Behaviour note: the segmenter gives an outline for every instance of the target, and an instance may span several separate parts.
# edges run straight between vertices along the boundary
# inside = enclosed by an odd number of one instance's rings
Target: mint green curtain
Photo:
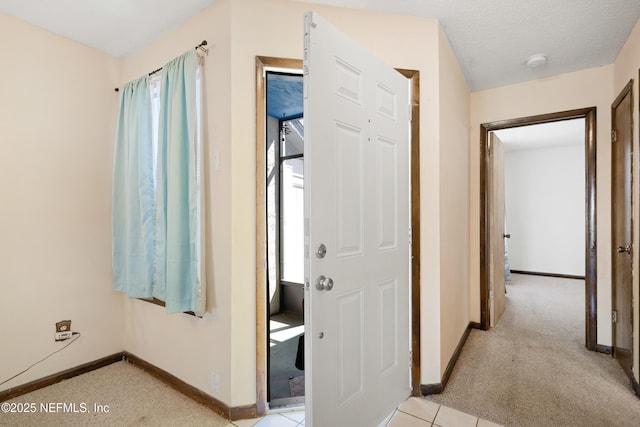
[[[115,290],[127,293],[130,297],[145,298],[152,296],[154,268],[154,206],[155,200],[152,139],[152,116],[148,77],[144,76],[123,86],[120,91],[120,109],[115,141],[112,207],[112,259]]]
[[[198,117],[196,98],[196,75],[198,67],[198,54],[192,49],[163,66],[160,96],[160,109],[156,182],[156,235],[155,252],[157,268],[153,293],[156,298],[165,301],[167,313],[191,311],[198,313],[202,311],[202,287],[200,281],[200,221],[200,204],[199,167],[200,157]]]

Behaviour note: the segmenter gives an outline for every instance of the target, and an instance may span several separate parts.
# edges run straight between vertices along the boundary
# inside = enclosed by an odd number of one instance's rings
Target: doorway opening
[[[256,412],[258,416],[265,415],[274,404],[271,398],[269,388],[269,358],[272,332],[269,326],[280,327],[278,323],[271,323],[270,314],[271,308],[267,301],[270,297],[268,282],[267,223],[267,140],[266,132],[267,126],[267,73],[296,76],[302,74],[303,60],[257,56],[256,61]],[[410,133],[411,143],[411,227],[412,231],[411,250],[411,320],[411,386],[413,395],[421,395],[420,372],[420,174],[419,153],[420,137],[420,74],[417,70],[396,69],[409,80],[412,119]],[[303,399],[275,402],[275,406],[299,406],[304,404]],[[291,324],[293,331],[302,332],[300,326]],[[282,331],[273,329],[274,334]],[[292,122],[285,126],[294,126]],[[293,303],[294,308],[299,304]]]
[[[512,269],[517,273],[553,276],[576,279],[584,279],[585,266],[584,251],[584,191],[585,187],[584,164],[584,119],[579,118],[494,131],[504,145],[505,211],[505,259],[508,263],[507,276]]]
[[[520,275],[547,276],[565,279],[572,279],[570,289],[576,289],[564,301],[564,307],[574,313],[575,322],[580,323],[584,297],[580,295],[584,288],[585,260],[584,256],[585,238],[584,198],[585,194],[584,154],[585,126],[583,118],[579,118],[491,131],[492,180],[501,182],[494,183],[491,212],[494,232],[491,237],[493,242],[491,251],[493,275],[490,313],[491,325],[495,327],[513,294],[508,290],[516,290],[519,284],[528,283],[536,277],[525,278]],[[551,286],[547,292],[554,292],[555,288]],[[585,329],[581,324],[579,330]]]
[[[596,107],[589,108],[481,124],[481,175],[480,198],[480,261],[481,329],[489,330],[491,319],[490,307],[491,297],[490,292],[491,278],[490,251],[492,240],[490,230],[493,212],[490,201],[491,167],[488,143],[491,132],[500,130],[532,125],[584,118],[585,192],[584,215],[585,221],[584,232],[585,264],[584,268],[585,288],[585,343],[587,348],[592,351],[599,350],[605,352],[606,349],[597,349],[597,297],[596,218]]]
[[[266,191],[266,238],[267,302],[268,325],[267,334],[267,399],[271,408],[304,404],[304,186],[304,172],[303,168],[304,148],[303,87],[303,74],[268,70],[265,75],[266,87],[266,169],[265,173]]]

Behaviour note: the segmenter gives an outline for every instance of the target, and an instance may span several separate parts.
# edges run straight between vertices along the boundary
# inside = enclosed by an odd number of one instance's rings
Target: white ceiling
[[[302,2],[317,3],[432,18],[439,20],[453,48],[471,90],[480,90],[612,63],[640,15],[640,0],[355,0],[296,0]],[[126,57],[149,44],[171,29],[215,2],[209,0],[0,0],[0,11],[118,57]],[[538,53],[548,54],[548,63],[532,71],[524,66],[526,59]]]
[[[173,28],[184,22],[215,2],[215,0],[0,0],[0,11],[16,17],[35,25],[102,51],[112,56],[124,58],[148,45]],[[193,40],[196,44],[200,41]]]
[[[630,32],[640,15],[640,0],[394,0],[298,0],[308,2],[337,5],[438,19],[448,38],[471,90],[475,91],[613,63]],[[547,54],[548,64],[532,70],[524,66],[526,60],[534,54]]]
[[[506,151],[512,151],[553,148],[578,145],[584,146],[585,142],[585,120],[581,119],[564,120],[555,122],[504,129],[495,131],[497,135],[503,143]]]

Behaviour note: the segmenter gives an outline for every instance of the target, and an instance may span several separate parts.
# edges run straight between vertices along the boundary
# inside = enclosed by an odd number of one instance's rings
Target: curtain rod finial
[[[207,40],[203,40],[200,44],[195,47],[196,50],[200,50],[206,54],[208,54],[208,49],[203,46],[207,46],[208,44]]]

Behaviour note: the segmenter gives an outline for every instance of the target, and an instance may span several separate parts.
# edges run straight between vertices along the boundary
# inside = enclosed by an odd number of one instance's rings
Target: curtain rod
[[[200,49],[201,50],[205,53],[208,53],[208,49],[207,49],[202,46],[206,46],[208,44],[207,40],[203,40],[200,44],[195,47],[196,50]],[[164,68],[162,67],[159,68],[147,74],[150,76],[162,70]],[[119,88],[117,87],[114,89],[116,93],[117,92],[119,91]]]

